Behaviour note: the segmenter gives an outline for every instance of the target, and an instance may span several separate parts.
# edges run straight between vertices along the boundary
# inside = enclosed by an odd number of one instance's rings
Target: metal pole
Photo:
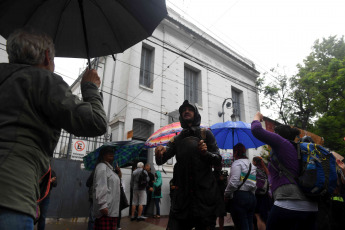
[[[70,134],[69,139],[67,153],[66,159],[70,158],[69,157],[69,153],[71,152],[72,138],[72,134]]]
[[[89,51],[89,45],[86,31],[86,27],[84,11],[83,4],[83,0],[78,0],[80,10],[82,19],[83,30],[85,41],[86,50],[88,62],[88,66],[90,70],[91,69],[91,65]]]

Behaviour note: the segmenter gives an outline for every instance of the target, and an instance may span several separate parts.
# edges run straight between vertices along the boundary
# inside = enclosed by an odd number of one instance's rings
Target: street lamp
[[[222,106],[222,112],[218,112],[218,116],[220,117],[223,116],[223,124],[224,122],[224,113],[225,115],[224,110],[224,105],[226,105],[226,108],[229,109],[232,107],[232,98],[227,98],[223,101]],[[228,100],[231,100],[231,102],[228,101],[226,104],[227,99]],[[231,117],[233,117],[232,114]]]

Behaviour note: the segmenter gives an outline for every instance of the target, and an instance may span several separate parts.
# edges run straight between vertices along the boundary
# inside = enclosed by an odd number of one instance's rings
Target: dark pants
[[[267,230],[278,230],[276,229],[283,230],[315,230],[316,228],[316,218],[317,212],[307,212],[290,210],[286,209],[273,205],[273,206],[269,215],[267,223]]]
[[[19,212],[9,209],[1,207],[0,208],[0,229],[3,230],[12,230],[16,229],[25,230],[33,230],[34,228],[34,221],[32,217],[30,215]]]
[[[197,218],[179,219],[175,218],[174,214],[170,211],[168,225],[167,230],[191,230],[195,227],[195,230],[214,230],[214,222],[216,218],[216,216],[212,217],[202,218]]]
[[[156,215],[160,215],[160,198],[153,198],[155,203],[156,209]]]
[[[246,191],[236,191],[231,202],[231,215],[236,229],[243,230],[253,230],[253,221],[256,204],[256,200],[255,196],[252,192]]]
[[[144,206],[142,215],[145,215],[143,216],[147,215],[147,212],[151,202],[152,196],[152,192],[148,190],[146,190],[147,197],[147,201],[145,206]]]
[[[39,205],[40,209],[40,216],[37,225],[37,230],[44,230],[45,228],[46,218],[50,201],[50,192],[45,199],[43,199]]]
[[[95,219],[93,209],[93,202],[94,201],[90,200],[90,204],[89,215],[88,226],[88,230],[93,230],[94,228]]]
[[[334,201],[331,201],[331,214],[331,229],[333,230],[340,229],[344,229],[345,211],[345,204],[344,202],[336,201],[332,200]]]

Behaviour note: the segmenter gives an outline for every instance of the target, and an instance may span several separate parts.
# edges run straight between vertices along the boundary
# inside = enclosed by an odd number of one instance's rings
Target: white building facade
[[[96,62],[96,67],[102,81],[101,89],[104,97],[104,105],[109,124],[108,134],[112,136],[112,141],[134,139],[145,140],[156,130],[170,123],[178,121],[178,108],[185,99],[197,104],[202,119],[201,123],[208,126],[223,121],[223,117],[218,115],[222,110],[222,105],[225,99],[231,98],[232,105],[230,109],[224,108],[224,120],[239,120],[250,123],[256,111],[260,110],[258,94],[255,83],[259,73],[255,68],[254,63],[236,53],[217,41],[170,9],[169,16],[157,27],[152,36],[128,49],[124,53],[115,55],[115,62],[112,56],[99,58]],[[163,174],[163,197],[161,205],[161,214],[166,216],[169,212],[170,203],[169,192],[169,181],[172,176],[172,170],[176,159],[172,159],[163,167],[168,174]],[[147,161],[157,170],[162,168],[154,163],[153,150],[150,149]],[[130,171],[124,170],[125,186],[129,188]],[[80,94],[79,82],[77,80],[72,86],[74,92]],[[257,151],[249,149],[249,157],[252,158]]]
[[[185,99],[197,104],[201,117],[201,124],[208,126],[220,122],[230,120],[239,120],[250,123],[256,111],[260,110],[258,93],[255,84],[259,73],[255,68],[254,63],[225,46],[194,25],[184,19],[172,10],[168,8],[169,16],[157,27],[152,36],[128,49],[123,53],[114,55],[115,61],[112,56],[102,57],[95,60],[97,70],[102,82],[100,89],[103,93],[105,109],[109,123],[108,134],[112,141],[116,141],[132,139],[145,140],[156,130],[170,123],[178,121],[178,109]],[[169,189],[169,182],[172,177],[172,172],[175,159],[171,159],[163,166],[167,174],[162,173],[163,181],[161,207],[161,215],[168,215],[170,206]],[[128,195],[129,193],[130,169],[123,169],[123,180]],[[155,170],[162,170],[161,166],[155,165],[152,148],[148,153],[148,161]],[[71,87],[75,94],[80,95],[80,77]],[[224,107],[224,114],[221,114],[223,102],[228,98],[232,98],[227,102],[232,102],[230,110]],[[252,158],[257,151],[249,149],[249,157]],[[123,216],[129,215],[125,209]]]

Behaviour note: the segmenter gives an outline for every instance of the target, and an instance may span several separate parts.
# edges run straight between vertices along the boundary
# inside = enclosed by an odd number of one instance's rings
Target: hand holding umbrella
[[[166,148],[164,146],[160,145],[156,147],[155,150],[155,155],[158,157],[162,157],[165,152],[166,152]]]
[[[201,140],[200,141],[198,145],[198,148],[202,155],[205,155],[207,151],[207,144],[203,142],[205,141]]]
[[[98,89],[100,87],[101,81],[98,75],[96,70],[94,69],[87,69],[84,74],[81,81],[82,83],[85,82],[91,82],[97,85]]]

